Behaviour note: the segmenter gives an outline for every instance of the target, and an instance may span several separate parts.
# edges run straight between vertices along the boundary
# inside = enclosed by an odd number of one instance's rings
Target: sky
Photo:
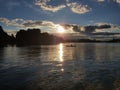
[[[0,0],[0,25],[6,30],[15,31],[20,29],[33,28],[39,28],[44,32],[57,32],[57,29],[58,25],[62,26],[66,31],[68,33],[79,32],[86,33],[104,32],[120,32],[120,0]],[[74,27],[78,26],[77,27],[77,28]]]

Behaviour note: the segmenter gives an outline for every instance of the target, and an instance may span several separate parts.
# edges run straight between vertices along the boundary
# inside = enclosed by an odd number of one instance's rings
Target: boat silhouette
[[[76,45],[71,45],[73,44],[69,45],[66,45],[66,47],[76,47]]]

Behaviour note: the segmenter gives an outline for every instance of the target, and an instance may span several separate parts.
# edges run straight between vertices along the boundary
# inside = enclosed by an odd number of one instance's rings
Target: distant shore
[[[11,45],[19,45],[17,46],[21,45],[20,46],[24,45],[22,46],[27,45],[44,45],[55,44],[68,42],[77,43],[119,43],[120,41],[120,39],[103,40],[89,39],[83,39],[71,40],[67,40],[59,36],[57,36],[47,33],[41,33],[41,30],[39,29],[35,29],[19,30],[16,34],[16,35],[15,37],[12,33],[12,35],[8,35],[3,29],[1,25],[0,27],[0,46]]]

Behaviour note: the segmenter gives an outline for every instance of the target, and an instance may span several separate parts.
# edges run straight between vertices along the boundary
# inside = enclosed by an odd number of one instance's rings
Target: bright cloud
[[[66,7],[64,4],[56,6],[48,5],[47,3],[51,1],[52,0],[37,0],[35,1],[35,5],[41,6],[40,7],[44,10],[54,12],[56,12]]]
[[[75,2],[76,3],[71,3],[67,5],[70,6],[72,11],[75,13],[79,14],[83,14],[89,12],[91,9],[86,5],[82,5]]]
[[[52,31],[57,32],[56,24],[51,21],[41,21],[31,20],[17,19],[10,20],[6,18],[0,18],[0,22],[8,26],[13,26],[19,28],[39,28],[43,30],[46,30],[47,32]]]
[[[67,8],[71,8],[71,11],[78,14],[83,14],[89,12],[91,9],[86,5],[79,4],[75,2],[69,3],[70,0],[66,0],[66,2],[67,3],[56,6],[48,5],[47,3],[51,1],[52,0],[35,0],[35,5],[41,6],[39,7],[42,8],[42,9],[47,11],[56,12],[63,9],[64,8],[69,7]]]
[[[4,23],[4,24],[8,25],[10,21],[6,18],[0,18],[0,22]]]
[[[39,28],[43,30],[51,31],[55,31],[56,32],[57,30],[56,25],[58,24],[56,24],[51,21],[40,21],[32,20],[16,19],[10,20],[6,18],[0,18],[0,22],[8,26],[13,26],[21,28]],[[112,32],[112,33],[116,31],[114,30],[120,31],[120,27],[109,23],[97,23],[96,25],[86,26],[81,26],[73,24],[61,24],[62,27],[68,32],[79,32],[85,34],[90,34],[102,32]]]
[[[53,12],[57,12],[57,11],[62,9],[66,7],[65,5],[54,6],[43,4],[41,4],[40,7],[45,10]]]
[[[51,26],[51,27],[56,25],[52,22],[50,21],[33,21],[31,22],[27,21],[22,25],[25,27],[34,27],[47,26]]]
[[[97,2],[101,2],[110,1],[108,2],[112,1],[117,3],[120,4],[120,0],[96,0]]]
[[[42,30],[46,30],[47,32],[51,31],[49,32],[53,31],[51,32],[57,32],[58,30],[59,29],[55,26],[59,24],[55,24],[54,22],[50,21],[41,21],[31,20],[17,19],[10,20],[6,18],[0,18],[0,22],[8,26],[13,26],[19,28],[24,28],[22,29],[27,28],[40,28]],[[65,25],[59,25],[61,26],[67,31],[65,32],[70,32],[68,33],[73,32],[75,32],[73,30],[73,26],[71,25],[65,24],[67,25],[63,24]],[[11,33],[10,31],[9,33]]]
[[[8,26],[12,26],[21,27],[25,26],[23,24],[26,22],[31,22],[33,21],[29,20],[26,21],[22,19],[16,19],[10,20],[6,18],[0,18],[0,22],[6,24]]]
[[[98,2],[104,2],[106,0],[95,0]]]
[[[120,0],[115,0],[117,1],[115,2],[120,4]]]
[[[6,18],[0,18],[0,22],[6,24],[8,26],[12,26],[26,28],[31,28],[29,27],[33,28],[43,26],[54,26],[55,24],[53,22],[49,21],[38,21],[28,20],[20,19],[16,19],[10,20]]]

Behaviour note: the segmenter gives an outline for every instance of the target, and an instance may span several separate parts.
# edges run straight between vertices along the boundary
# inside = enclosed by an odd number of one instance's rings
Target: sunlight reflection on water
[[[120,78],[120,54],[120,44],[114,44],[110,43],[108,44],[102,43],[104,44],[92,43],[71,43],[76,45],[76,47],[67,47],[65,46],[70,44],[68,43],[61,43],[57,45],[48,45],[19,47],[13,46],[15,47],[7,46],[9,47],[0,48],[0,78],[1,76],[0,80],[0,90],[5,90],[4,86],[8,86],[8,89],[15,90],[14,87],[18,87],[18,90],[22,90],[23,89],[19,89],[22,85],[27,85],[34,90],[42,90],[40,89],[35,89],[35,87],[43,88],[43,90],[57,90],[58,87],[60,89],[58,90],[63,90],[63,88],[68,90],[75,85],[76,90],[78,90],[82,87],[81,83],[87,88],[91,87],[93,88],[98,86],[101,85],[108,88],[107,86],[108,84],[111,89],[114,85],[114,81],[116,84],[116,81],[118,86]],[[90,89],[92,90],[98,90],[96,89]],[[112,90],[110,89],[104,89],[107,90]],[[75,90],[74,88],[71,90]],[[76,84],[77,82],[78,86]]]
[[[63,62],[63,53],[64,55],[63,50],[63,44],[61,42],[59,45],[59,58],[60,62]]]
[[[64,54],[63,50],[64,52],[63,48],[63,44],[61,42],[58,47],[59,49],[58,53],[59,59],[61,63],[60,65],[61,67],[60,71],[63,72],[64,72],[63,63],[64,62],[63,55]]]

